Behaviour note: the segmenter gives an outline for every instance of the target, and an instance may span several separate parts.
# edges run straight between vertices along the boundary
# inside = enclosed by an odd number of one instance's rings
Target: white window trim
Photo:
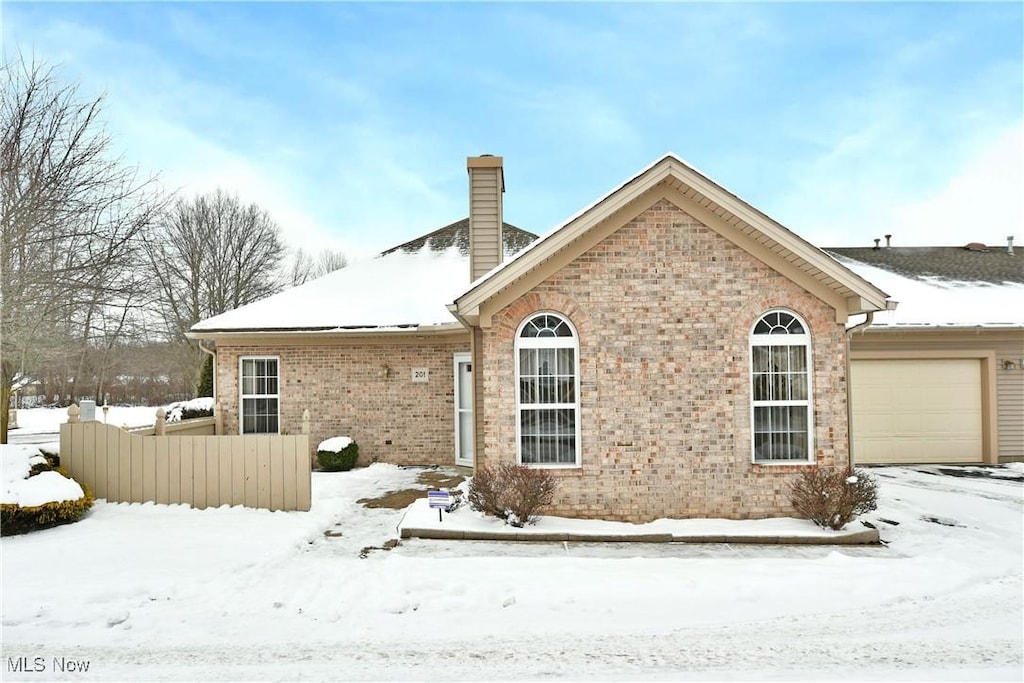
[[[280,396],[281,382],[281,364],[279,356],[261,355],[250,355],[246,356],[238,356],[238,435],[244,435],[244,398],[277,398],[277,423],[278,429],[276,434],[280,434],[281,424],[281,400]],[[277,384],[278,392],[274,394],[253,394],[247,395],[243,393],[243,362],[248,360],[274,360],[277,364]],[[258,434],[270,434],[268,431]]]
[[[750,428],[750,444],[751,462],[760,465],[815,465],[814,424],[813,361],[813,347],[810,328],[803,317],[791,310],[783,308],[772,308],[761,313],[751,326],[748,336],[748,385],[750,389],[750,406],[749,410]],[[807,399],[803,401],[755,401],[753,396],[754,364],[753,349],[756,341],[761,341],[766,338],[771,339],[771,346],[804,346],[806,350],[807,378]],[[771,460],[757,458],[755,448],[755,407],[793,406],[804,405],[807,409],[807,458],[796,460],[779,459]],[[778,312],[793,316],[803,327],[805,333],[801,335],[755,335],[754,330],[759,322],[766,316]]]
[[[515,382],[514,387],[516,406],[515,418],[516,430],[516,456],[518,464],[540,469],[574,469],[582,467],[581,414],[580,379],[580,349],[578,333],[571,320],[556,312],[542,310],[533,312],[523,320],[517,328],[514,339],[514,352]],[[523,348],[574,348],[574,391],[575,401],[571,403],[541,404],[548,409],[573,409],[575,413],[575,463],[523,463],[522,455],[521,413],[523,409],[520,399],[520,356],[519,351]],[[565,323],[572,333],[572,337],[540,337],[522,338],[521,334],[526,325],[541,314],[557,318]]]

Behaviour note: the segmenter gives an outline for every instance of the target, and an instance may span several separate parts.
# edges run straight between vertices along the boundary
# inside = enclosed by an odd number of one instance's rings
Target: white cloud
[[[955,175],[941,188],[923,199],[891,207],[886,218],[879,224],[886,232],[894,235],[895,245],[934,245],[957,246],[971,242],[981,242],[992,245],[1005,244],[1006,235],[1015,235],[1020,241],[1024,235],[1024,125],[1018,125],[998,135],[986,145]]]

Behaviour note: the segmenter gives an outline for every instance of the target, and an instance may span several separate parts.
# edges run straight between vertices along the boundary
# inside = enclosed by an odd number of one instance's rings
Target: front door
[[[473,389],[471,357],[469,353],[456,353],[454,357],[454,366],[455,386],[454,390],[455,420],[455,464],[463,466],[473,466]]]

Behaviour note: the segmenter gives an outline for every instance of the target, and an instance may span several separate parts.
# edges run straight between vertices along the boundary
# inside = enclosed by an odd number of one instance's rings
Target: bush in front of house
[[[3,499],[0,503],[0,535],[9,536],[48,528],[77,521],[90,509],[94,501],[93,493],[85,486],[77,482],[59,468],[55,468],[40,455],[29,454],[25,448],[18,449],[7,446],[3,451],[4,481]]]
[[[354,467],[358,458],[358,446],[350,437],[335,437],[320,443],[317,449],[317,458],[321,468],[326,471],[348,471]]]
[[[791,485],[791,501],[799,517],[810,520],[824,528],[840,530],[856,516],[877,509],[877,483],[874,477],[859,469],[847,468],[824,468],[813,466],[804,470]]]
[[[519,527],[536,522],[538,510],[552,502],[558,481],[547,471],[510,463],[503,463],[494,467],[484,466],[477,468],[469,485],[468,502],[473,509],[501,519],[511,526]]]

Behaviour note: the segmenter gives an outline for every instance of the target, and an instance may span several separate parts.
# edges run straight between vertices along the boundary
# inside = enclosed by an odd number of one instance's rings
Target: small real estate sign
[[[428,499],[428,504],[431,509],[438,508],[439,521],[442,521],[442,512],[450,507],[452,503],[451,495],[448,491],[438,490],[429,490],[427,495]]]

